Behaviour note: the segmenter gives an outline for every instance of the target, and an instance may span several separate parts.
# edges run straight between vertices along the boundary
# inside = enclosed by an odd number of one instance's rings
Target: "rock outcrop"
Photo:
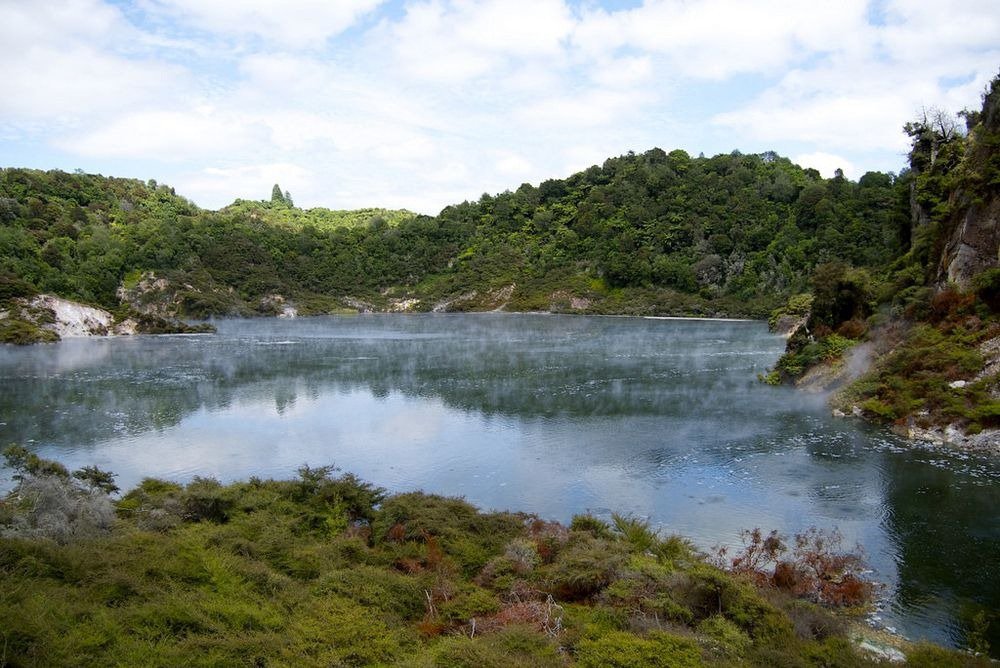
[[[946,239],[938,264],[937,281],[940,286],[950,281],[967,290],[977,274],[1000,265],[1000,189],[997,184],[998,159],[996,150],[1000,144],[1000,77],[991,84],[991,89],[985,97],[982,111],[978,115],[980,122],[969,134],[966,153],[962,160],[963,164],[962,178],[948,200],[950,213],[946,221]]]
[[[11,335],[4,337],[5,342],[18,343],[50,342],[65,338],[114,335],[128,335],[136,333],[136,322],[128,320],[119,323],[111,313],[106,310],[45,294],[13,300],[9,308],[0,313],[0,323],[10,329]]]
[[[939,282],[953,283],[968,290],[974,277],[985,270],[998,266],[998,248],[1000,248],[1000,198],[994,198],[981,204],[970,204],[964,212],[957,215],[957,220],[941,258],[938,272]]]
[[[5,343],[26,344],[57,341],[64,338],[103,336],[127,336],[139,334],[196,333],[214,332],[215,328],[208,324],[190,325],[178,320],[147,314],[138,314],[119,320],[107,310],[54,296],[45,294],[27,298],[19,298],[11,301],[7,309],[0,311],[0,340]]]

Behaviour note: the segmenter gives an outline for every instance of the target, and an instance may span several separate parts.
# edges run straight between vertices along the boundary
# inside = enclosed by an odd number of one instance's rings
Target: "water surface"
[[[911,446],[876,428],[830,417],[821,397],[760,384],[755,377],[774,363],[785,343],[759,323],[505,314],[427,315],[221,321],[217,335],[68,340],[54,345],[0,349],[0,443],[23,442],[43,457],[59,459],[72,469],[90,463],[116,472],[124,489],[148,475],[184,480],[200,474],[227,481],[251,476],[289,478],[298,466],[333,463],[392,491],[420,490],[463,497],[482,508],[523,510],[561,521],[586,510],[603,516],[615,511],[648,517],[655,526],[691,537],[701,548],[738,541],[739,530],[757,526],[790,534],[813,526],[840,529],[849,545],[863,544],[878,579],[888,584],[882,621],[909,636],[961,645],[966,622],[978,609],[1000,610],[1000,466],[995,460]],[[10,486],[9,471],[3,471],[0,485]]]

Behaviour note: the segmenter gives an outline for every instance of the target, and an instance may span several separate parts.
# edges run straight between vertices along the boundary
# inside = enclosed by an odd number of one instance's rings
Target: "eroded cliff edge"
[[[898,177],[908,183],[905,224],[900,227],[909,251],[882,273],[831,263],[819,266],[813,276],[811,295],[794,298],[772,317],[772,327],[784,326],[789,340],[786,353],[765,380],[772,382],[791,382],[803,388],[830,392],[834,414],[863,417],[890,425],[894,431],[910,438],[1000,453],[1000,224],[1000,77],[985,90],[982,111],[960,113],[967,127],[962,131],[956,118],[932,109],[905,128],[912,141],[909,170]]]

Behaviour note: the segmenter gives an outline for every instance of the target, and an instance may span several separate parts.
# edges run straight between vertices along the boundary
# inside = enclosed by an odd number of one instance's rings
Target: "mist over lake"
[[[686,535],[706,550],[720,543],[738,544],[740,530],[757,526],[790,534],[812,526],[840,529],[847,545],[862,544],[878,580],[888,584],[881,620],[908,635],[953,644],[960,642],[959,618],[965,605],[1000,607],[996,564],[1000,562],[1000,464],[988,458],[913,446],[869,425],[830,417],[823,397],[757,382],[783,351],[784,342],[760,323],[540,315],[479,314],[471,315],[395,315],[218,321],[218,335],[66,340],[54,345],[0,349],[0,441],[21,443],[72,468],[92,464],[116,472],[122,489],[148,475],[181,480],[210,475],[226,481],[249,477],[290,477],[301,464],[332,464],[392,491],[419,490],[463,497],[482,508],[527,511],[561,522],[587,510],[605,518],[613,511],[646,517],[661,531]],[[9,470],[0,484],[10,489]]]

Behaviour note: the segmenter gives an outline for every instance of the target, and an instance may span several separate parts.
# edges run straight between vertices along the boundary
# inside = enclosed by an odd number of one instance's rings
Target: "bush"
[[[8,272],[0,272],[0,304],[9,300],[33,297],[38,292],[31,284],[17,276]]]
[[[639,518],[613,513],[612,518],[614,532],[637,552],[649,552],[658,542],[658,538],[655,532],[651,529],[648,521]]]
[[[365,665],[393,663],[410,654],[412,641],[408,634],[390,628],[370,610],[349,601],[335,597],[324,597],[310,600],[302,609],[297,610],[288,628],[289,645],[283,650],[282,662],[287,664],[344,665]]]
[[[794,536],[794,545],[790,558],[786,558],[787,548],[784,538],[775,530],[765,537],[759,529],[742,532],[743,548],[726,561],[726,550],[719,550],[721,564],[736,573],[749,576],[758,583],[769,584],[798,596],[832,607],[858,606],[869,604],[874,594],[873,585],[861,577],[865,567],[863,555],[859,546],[853,551],[841,551],[842,535],[836,530],[826,531],[813,527]]]
[[[661,632],[654,632],[645,637],[641,637],[625,632],[608,632],[596,638],[585,638],[576,647],[576,657],[579,665],[584,667],[617,668],[696,668],[703,665],[698,645],[692,640]]]
[[[377,609],[384,614],[408,620],[418,620],[425,611],[424,585],[416,578],[368,566],[355,566],[348,569],[338,569],[321,576],[316,582],[313,589],[315,593],[326,596],[331,594],[350,599],[364,606]]]
[[[721,615],[714,615],[702,621],[697,628],[698,632],[707,636],[714,641],[714,649],[723,656],[734,658],[742,657],[750,646],[752,642],[748,635],[732,622]]]
[[[809,324],[814,330],[819,324],[832,328],[848,320],[859,318],[863,319],[870,315],[872,308],[873,291],[871,278],[866,270],[851,268],[839,263],[830,263],[817,266],[811,280],[814,297]]]
[[[528,628],[514,626],[495,634],[474,638],[460,636],[445,639],[431,651],[425,662],[421,656],[408,665],[422,666],[429,665],[456,668],[482,668],[486,667],[507,668],[519,668],[523,666],[536,666],[540,668],[565,666],[564,662],[553,645],[542,635]]]
[[[0,504],[0,519],[3,525],[0,531],[3,536],[48,538],[64,543],[77,539],[89,538],[106,533],[115,519],[114,507],[108,495],[108,486],[113,487],[113,474],[101,471],[95,467],[86,467],[72,474],[60,463],[39,457],[22,446],[12,445],[3,450],[3,455],[8,466],[12,467],[17,485]]]
[[[846,351],[856,343],[838,334],[830,333],[813,342],[807,342],[799,348],[793,345],[793,340],[789,341],[788,352],[784,353],[775,365],[775,369],[784,377],[794,378],[800,376],[814,366],[821,363],[831,363],[841,359]],[[816,336],[820,337],[817,330]]]
[[[906,666],[912,668],[986,668],[994,664],[987,657],[977,657],[959,652],[949,650],[927,643],[918,643],[908,652]]]
[[[983,303],[987,304],[994,313],[1000,312],[1000,268],[993,268],[984,271],[973,278],[972,284],[977,296]]]
[[[40,327],[29,321],[12,318],[8,318],[0,321],[0,343],[20,345],[28,345],[38,343],[49,343],[59,341],[59,336],[54,331]]]
[[[768,319],[769,331],[775,331],[780,321],[784,318],[801,318],[809,315],[813,302],[813,295],[808,293],[792,295],[784,305],[772,311]]]
[[[589,514],[573,516],[569,530],[576,532],[586,532],[591,534],[594,538],[603,539],[611,539],[613,535],[609,526],[607,523]]]
[[[37,538],[49,538],[61,543],[90,538],[105,534],[109,531],[115,518],[114,506],[107,495],[99,490],[84,488],[69,478],[56,475],[37,475],[26,474],[20,481],[17,487],[2,504],[10,508],[8,524],[0,530],[5,537]]]
[[[574,600],[582,600],[593,596],[608,586],[626,563],[626,554],[618,544],[594,538],[585,534],[571,542],[547,571],[546,586],[559,598]]]
[[[824,640],[831,637],[843,636],[848,628],[844,621],[827,610],[807,601],[797,600],[791,600],[782,608],[791,620],[796,634],[800,638],[806,640]]]
[[[235,504],[233,496],[219,481],[213,478],[204,478],[196,476],[192,482],[188,484],[181,496],[184,520],[196,522],[205,521],[220,523],[228,521]]]

